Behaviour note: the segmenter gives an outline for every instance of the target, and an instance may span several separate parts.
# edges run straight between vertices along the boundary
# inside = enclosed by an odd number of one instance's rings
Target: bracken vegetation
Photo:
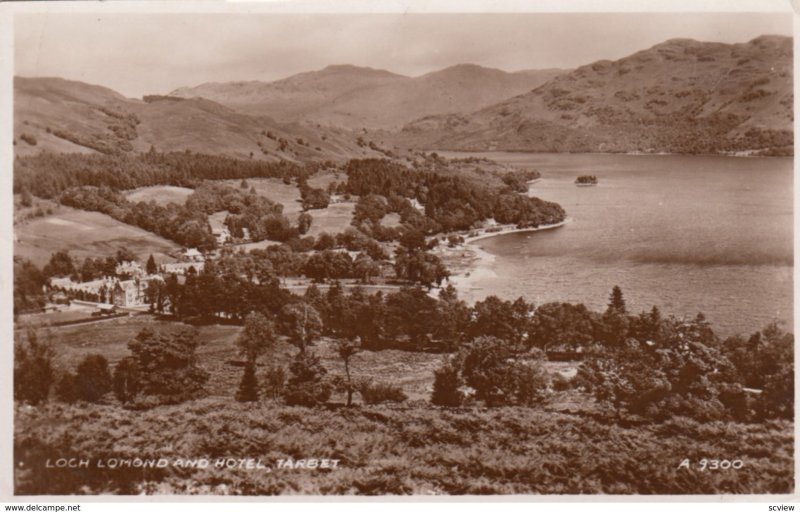
[[[285,406],[240,404],[208,398],[185,406],[166,406],[149,412],[129,411],[110,406],[52,404],[39,408],[17,407],[14,460],[16,493],[26,494],[154,493],[267,495],[296,494],[653,494],[791,493],[793,486],[792,423],[782,420],[760,424],[702,423],[680,417],[659,424],[627,426],[608,424],[589,417],[519,407],[439,409],[421,405],[302,410]],[[209,458],[208,469],[186,468],[44,469],[44,459],[54,457],[97,460],[166,458],[171,464],[177,459]],[[300,459],[309,457],[339,459],[337,470],[275,469],[278,459]],[[273,471],[253,469],[224,469],[213,467],[217,458],[258,458]],[[723,459],[731,453],[747,462],[740,470],[699,470],[702,459]],[[691,469],[678,467],[685,458],[691,458]]]

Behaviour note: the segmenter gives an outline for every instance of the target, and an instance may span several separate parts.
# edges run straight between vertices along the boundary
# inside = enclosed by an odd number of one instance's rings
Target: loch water
[[[754,332],[773,320],[782,320],[786,329],[793,329],[793,163],[791,158],[752,158],[709,156],[490,153],[471,153],[520,167],[540,170],[543,179],[531,185],[529,194],[561,204],[573,222],[559,229],[503,235],[474,242],[492,256],[488,270],[471,280],[473,300],[494,294],[507,298],[522,296],[539,304],[552,301],[581,302],[594,309],[604,310],[612,286],[621,286],[630,312],[639,312],[656,304],[664,314],[692,315],[702,311],[720,335]],[[578,188],[573,181],[582,173],[598,176],[598,186]],[[448,156],[465,157],[465,153],[444,153]]]

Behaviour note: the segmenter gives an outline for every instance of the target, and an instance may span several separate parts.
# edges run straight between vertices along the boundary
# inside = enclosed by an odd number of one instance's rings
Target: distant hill
[[[777,36],[762,36],[747,43],[735,44],[708,43],[685,39],[674,39],[616,61],[599,61],[557,76],[534,90],[468,114],[429,116],[408,123],[393,140],[409,147],[462,150],[507,150],[561,152],[663,152],[696,153],[759,150],[775,154],[790,154],[793,136],[792,38]]]
[[[158,151],[189,151],[245,158],[300,161],[382,156],[380,152],[358,143],[354,135],[345,130],[303,126],[296,124],[279,123],[268,117],[246,115],[206,99],[183,99],[164,96],[145,96],[144,100],[129,99],[107,88],[56,78],[30,78],[16,77],[14,83],[14,136],[15,154],[23,156],[45,151],[58,152],[90,152],[111,153],[148,151],[152,145]]]
[[[464,64],[451,67],[415,78],[352,92],[338,98],[306,116],[310,120],[326,124],[356,127],[395,129],[413,120],[427,115],[471,112],[528,91],[546,82],[559,74],[562,70],[535,70],[517,73],[511,73],[469,64]]]
[[[343,95],[359,90],[407,81],[409,78],[383,70],[347,65],[326,66],[323,70],[302,73],[274,82],[251,81],[247,82],[208,83],[193,87],[185,87],[173,91],[170,96],[185,98],[206,98],[237,110],[254,114],[266,115],[282,122],[294,122]]]
[[[47,151],[104,153],[183,150],[244,158],[299,161],[391,156],[406,153],[397,149],[506,150],[553,152],[635,152],[791,154],[793,141],[792,38],[764,35],[747,43],[727,44],[673,39],[616,61],[599,61],[570,71],[535,70],[512,73],[470,65],[458,65],[412,79],[383,70],[350,66],[330,66],[322,70],[300,74],[275,82],[234,82],[179,89],[167,96],[145,96],[142,100],[130,99],[104,87],[56,78],[14,78],[14,143],[17,156]]]
[[[461,64],[414,78],[410,78],[384,71],[352,66],[331,66],[319,71],[303,73],[275,82],[244,82],[212,83],[173,91],[170,96],[186,98],[201,97],[215,101],[238,111],[268,115],[280,121],[304,121],[308,123],[347,127],[352,129],[397,128],[415,119],[426,115],[471,112],[535,88],[563,71],[559,70],[533,70],[514,73],[467,64]]]

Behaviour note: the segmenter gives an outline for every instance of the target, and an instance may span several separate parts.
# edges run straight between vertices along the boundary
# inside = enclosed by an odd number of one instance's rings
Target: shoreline
[[[425,151],[434,151],[441,155],[448,153],[465,154],[471,155],[482,154],[505,153],[530,154],[541,155],[607,155],[630,156],[688,156],[711,157],[752,158],[784,158],[793,159],[794,155],[759,155],[750,153],[751,150],[744,150],[736,152],[710,153],[681,153],[659,152],[564,152],[517,150],[475,150],[429,149]]]
[[[455,247],[440,246],[436,251],[438,256],[442,259],[451,274],[448,280],[448,284],[452,284],[458,291],[460,298],[469,304],[473,304],[482,298],[478,296],[482,288],[478,286],[478,282],[485,278],[497,277],[493,267],[497,256],[472,243],[493,237],[517,233],[527,233],[555,229],[570,223],[574,220],[568,217],[560,222],[536,227],[518,229],[514,228],[480,234],[465,239],[464,243]]]
[[[574,221],[572,218],[568,217],[557,223],[541,225],[536,227],[524,228],[508,228],[509,225],[497,226],[494,228],[487,228],[490,229],[502,228],[500,230],[488,232],[485,231],[474,236],[464,237],[465,241],[465,245],[476,241],[503,235],[517,233],[523,233],[541,231],[559,228]]]

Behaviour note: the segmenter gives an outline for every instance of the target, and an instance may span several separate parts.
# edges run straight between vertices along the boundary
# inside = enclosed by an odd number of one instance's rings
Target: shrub
[[[37,139],[32,135],[25,133],[20,134],[20,139],[32,146],[36,146],[37,144]]]
[[[15,341],[14,376],[14,399],[36,405],[47,400],[51,388],[55,379],[54,374],[53,361],[54,353],[49,343],[39,340],[35,331],[31,330],[27,332],[26,342]]]
[[[461,367],[462,375],[467,385],[475,389],[477,398],[485,401],[488,406],[499,405],[507,402],[510,385],[508,378],[508,362],[513,355],[505,343],[495,337],[480,337],[464,349]]]
[[[434,405],[449,406],[460,406],[463,400],[463,394],[459,389],[462,385],[462,381],[457,366],[452,362],[445,362],[442,366],[434,371],[434,381],[431,401]]]
[[[235,396],[235,399],[240,402],[253,402],[258,401],[258,384],[255,373],[255,365],[251,363],[246,364],[241,382]]]
[[[408,397],[400,387],[389,383],[375,383],[369,381],[359,384],[359,392],[364,403],[372,405],[384,402],[404,402]]]
[[[81,397],[81,392],[77,378],[73,373],[64,373],[61,377],[56,385],[55,391],[58,399],[67,403],[76,403]]]
[[[33,204],[33,200],[31,195],[27,188],[23,188],[21,192],[20,200],[20,204],[25,207],[31,207]]]
[[[112,389],[112,380],[108,365],[106,358],[101,355],[93,354],[86,356],[77,367],[77,372],[76,376],[82,399],[88,402],[96,402]]]
[[[552,380],[553,389],[556,391],[565,391],[570,389],[573,387],[573,383],[572,379],[569,379],[563,375],[558,372]]]
[[[310,407],[316,405],[324,403],[329,399],[332,391],[330,383],[325,380],[326,371],[316,356],[309,351],[302,351],[295,358],[289,368],[292,375],[288,381],[284,397],[286,404]]]
[[[763,393],[764,414],[769,417],[776,417],[790,419],[794,417],[794,364],[787,364],[776,373],[769,376],[766,380]]]
[[[461,374],[466,384],[475,389],[476,398],[484,401],[488,406],[509,405],[530,405],[541,400],[549,384],[548,377],[543,364],[543,353],[536,351],[525,360],[517,359],[505,341],[492,337],[480,337],[463,349],[459,356]]]
[[[140,374],[136,359],[132,357],[126,357],[116,364],[113,379],[113,390],[115,395],[120,402],[126,403],[133,399],[141,389]]]
[[[527,361],[517,361],[510,365],[509,372],[509,388],[508,393],[511,398],[511,402],[518,405],[532,405],[541,401],[544,397],[549,384],[549,380],[548,375],[541,360],[531,360]]]
[[[323,382],[318,383],[304,382],[295,385],[287,389],[284,393],[284,400],[287,405],[311,407],[327,402],[330,397],[332,390],[330,384]]]
[[[283,367],[277,366],[268,368],[264,380],[264,390],[267,396],[268,396],[275,400],[283,394],[286,382],[286,373]]]

